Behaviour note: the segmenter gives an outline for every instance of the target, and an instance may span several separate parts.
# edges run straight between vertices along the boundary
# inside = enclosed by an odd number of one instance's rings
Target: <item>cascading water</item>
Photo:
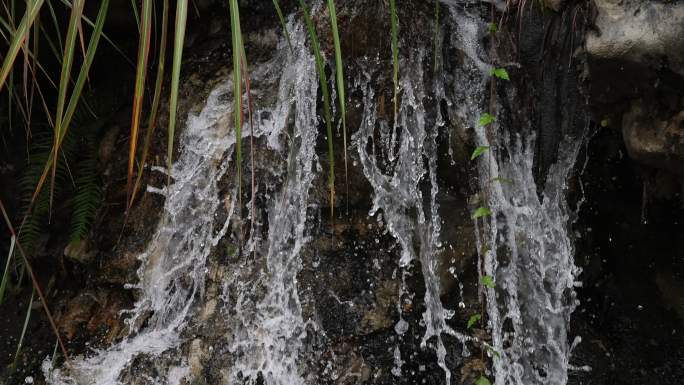
[[[568,343],[568,331],[571,314],[577,305],[574,289],[580,270],[574,263],[574,249],[569,229],[571,219],[565,196],[567,182],[584,139],[583,135],[567,136],[561,142],[555,163],[549,170],[540,196],[535,178],[534,167],[536,143],[535,133],[528,127],[518,129],[496,122],[488,126],[479,125],[478,118],[485,112],[506,114],[495,100],[490,103],[494,111],[481,108],[489,81],[489,67],[483,64],[484,51],[481,45],[471,44],[482,38],[459,17],[461,34],[456,39],[466,40],[466,52],[471,62],[472,70],[462,74],[469,78],[479,79],[468,88],[468,93],[479,95],[479,99],[464,95],[458,99],[466,101],[466,112],[461,114],[475,127],[476,144],[489,149],[488,153],[480,158],[478,167],[481,193],[480,204],[490,209],[493,214],[485,218],[478,237],[483,269],[481,273],[494,278],[496,288],[483,288],[487,298],[487,312],[492,335],[494,374],[497,384],[531,385],[536,384],[562,385],[567,384],[570,355],[574,344]],[[508,90],[509,98],[515,99],[515,90]]]
[[[486,289],[494,349],[501,355],[493,359],[497,384],[566,384],[572,347],[567,339],[570,316],[577,304],[574,291],[579,270],[573,262],[574,250],[568,227],[570,219],[564,193],[567,187],[567,178],[572,169],[583,138],[566,138],[560,149],[558,161],[550,168],[541,198],[538,193],[533,174],[534,135],[530,133],[497,135],[497,139],[489,143],[485,130],[481,129],[478,136],[481,144],[493,147],[494,162],[483,161],[480,169],[482,180],[488,183],[494,178],[504,178],[512,183],[494,183],[482,186],[489,194],[487,202],[493,214],[486,226],[482,242],[490,242],[484,257],[484,273],[495,278],[497,289]]]
[[[444,370],[447,384],[451,381],[451,374],[446,364],[446,350],[442,335],[447,333],[464,341],[465,337],[448,326],[446,321],[453,316],[454,311],[445,309],[440,300],[440,282],[437,273],[437,250],[441,247],[440,234],[441,221],[436,197],[438,193],[437,174],[437,133],[442,121],[426,118],[426,109],[423,105],[426,96],[422,68],[424,52],[420,52],[402,64],[409,68],[419,68],[414,72],[409,72],[401,79],[402,100],[396,125],[390,128],[385,121],[378,121],[374,91],[370,85],[370,79],[366,79],[364,93],[364,121],[354,137],[365,175],[374,189],[373,204],[370,215],[376,215],[381,210],[383,219],[392,234],[401,247],[400,267],[406,268],[414,261],[419,261],[426,286],[424,301],[426,308],[422,320],[426,329],[421,343],[423,347],[429,343],[436,352],[439,366]],[[395,329],[400,336],[407,332],[408,324],[401,318]],[[394,375],[400,375],[401,363],[400,351],[396,347],[395,354],[397,365]],[[427,199],[420,187],[424,179],[428,181],[429,189]],[[380,128],[380,141],[374,141],[376,126]],[[401,299],[406,286],[404,281],[399,297]]]
[[[214,233],[215,214],[222,203],[218,198],[217,182],[228,170],[228,162],[221,162],[225,153],[235,143],[235,138],[229,134],[225,121],[226,107],[224,97],[230,88],[224,83],[211,93],[204,108],[198,116],[190,115],[181,139],[182,147],[181,155],[173,167],[172,174],[174,182],[166,189],[156,190],[166,197],[163,215],[159,227],[146,250],[138,257],[142,263],[138,271],[139,283],[131,287],[140,290],[140,299],[131,311],[131,317],[125,321],[130,329],[130,336],[107,350],[96,352],[93,356],[72,363],[73,367],[69,376],[64,375],[59,369],[50,370],[50,363],[46,360],[43,371],[52,384],[87,384],[110,385],[119,384],[119,375],[130,365],[133,358],[140,354],[157,355],[180,344],[180,334],[186,325],[188,315],[196,299],[202,297],[205,283],[205,262],[212,249],[226,233],[231,214],[218,232]]]
[[[272,143],[274,149],[289,148],[286,155],[287,160],[280,190],[266,208],[269,227],[266,242],[256,253],[265,255],[265,267],[258,274],[258,283],[253,282],[241,283],[234,287],[227,286],[226,291],[236,291],[236,299],[231,312],[236,320],[230,351],[237,357],[230,371],[232,379],[247,378],[249,383],[256,383],[260,377],[268,385],[290,385],[305,384],[299,365],[300,359],[299,354],[306,331],[297,286],[297,277],[302,265],[300,251],[307,240],[306,227],[309,191],[317,170],[317,157],[315,151],[317,124],[316,98],[318,87],[313,58],[306,45],[305,33],[302,26],[290,23],[294,53],[286,57],[278,87],[279,102],[268,123],[273,133],[287,134],[279,137],[289,144]],[[254,300],[254,284],[263,286],[264,294],[262,298]],[[281,51],[289,52],[285,45]]]
[[[568,233],[569,212],[564,197],[566,182],[583,138],[566,138],[555,165],[550,169],[540,198],[533,175],[535,135],[503,125],[484,128],[477,125],[488,93],[490,66],[482,44],[487,22],[451,0],[443,2],[448,10],[446,36],[438,35],[439,41],[462,54],[462,60],[433,75],[424,70],[430,53],[407,38],[402,39],[404,57],[400,82],[401,97],[396,122],[389,124],[379,98],[377,61],[361,59],[354,86],[363,96],[361,122],[350,143],[373,193],[370,216],[385,225],[401,250],[395,265],[400,271],[398,291],[392,339],[384,340],[394,360],[391,379],[402,383],[411,356],[403,357],[399,344],[409,334],[420,334],[420,348],[432,352],[447,384],[454,382],[455,362],[469,355],[466,345],[482,347],[484,341],[454,329],[449,322],[456,312],[441,303],[440,256],[448,242],[460,241],[444,238],[439,196],[446,193],[438,180],[440,132],[451,132],[444,118],[473,127],[477,144],[491,148],[478,162],[484,204],[494,213],[479,227],[484,273],[495,278],[497,288],[487,290],[487,311],[492,337],[494,372],[497,384],[566,384],[571,347],[567,340],[569,317],[576,304],[573,289],[578,270],[573,263],[573,246]],[[211,94],[199,115],[190,115],[181,139],[181,153],[173,169],[174,183],[166,190],[155,190],[166,197],[163,219],[146,251],[140,255],[139,298],[127,322],[131,335],[115,346],[74,362],[72,370],[52,369],[46,360],[44,371],[52,385],[79,384],[118,385],[137,357],[173,356],[173,364],[145,384],[175,384],[190,373],[191,362],[182,357],[195,329],[191,329],[201,310],[212,252],[232,234],[238,250],[230,252],[237,263],[222,267],[220,305],[216,321],[221,323],[221,343],[212,342],[211,348],[226,353],[221,364],[224,381],[237,384],[296,385],[328,383],[327,371],[318,374],[306,366],[310,355],[324,362],[311,339],[327,339],[318,321],[307,317],[301,303],[317,301],[300,291],[298,280],[311,236],[310,225],[320,202],[313,201],[314,181],[322,175],[316,152],[319,124],[317,107],[318,79],[303,27],[291,20],[288,25],[293,50],[282,40],[269,60],[250,68],[255,106],[255,139],[265,160],[257,165],[258,193],[267,196],[247,220],[254,220],[254,229],[244,241],[233,214],[237,201],[234,190],[225,205],[220,184],[227,176],[235,139],[230,128],[232,99],[230,83],[223,81]],[[422,321],[411,324],[403,318],[403,301],[423,301]],[[425,292],[422,299],[411,294],[411,269],[419,264]],[[349,300],[350,307],[363,307]]]

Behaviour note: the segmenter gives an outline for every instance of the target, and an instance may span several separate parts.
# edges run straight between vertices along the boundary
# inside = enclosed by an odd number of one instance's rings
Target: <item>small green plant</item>
[[[500,79],[508,81],[510,80],[508,72],[503,68],[493,68],[490,73],[490,75],[494,76]]]
[[[488,31],[490,34],[494,34],[497,33],[498,29],[498,27],[496,23],[494,22],[490,22],[488,26]]]
[[[488,150],[489,150],[489,146],[477,146],[471,155],[470,160],[473,160],[477,158],[483,154]]]
[[[481,320],[482,316],[482,314],[478,313],[479,314],[475,314],[470,317],[467,322],[467,329],[471,329],[475,324]]]
[[[481,376],[476,380],[475,385],[491,385],[491,383],[488,378],[484,376]]]
[[[488,216],[490,216],[492,213],[490,209],[486,207],[478,207],[474,212],[472,216],[473,219],[476,219]]]
[[[334,202],[335,190],[334,183],[335,179],[334,166],[334,158],[333,137],[332,124],[331,101],[325,69],[325,62],[323,59],[317,33],[309,12],[303,0],[298,0],[302,10],[312,46],[312,50],[315,58],[317,72],[319,76],[319,81],[324,101],[324,115],[327,132],[328,151],[329,161],[329,176],[328,181],[330,194],[331,220],[334,215]]]
[[[496,287],[496,285],[493,278],[491,276],[487,275],[483,275],[481,278],[480,283],[484,286],[492,289]]]
[[[486,112],[479,118],[478,122],[479,126],[485,126],[490,124],[496,121],[496,117],[493,115],[487,112]]]

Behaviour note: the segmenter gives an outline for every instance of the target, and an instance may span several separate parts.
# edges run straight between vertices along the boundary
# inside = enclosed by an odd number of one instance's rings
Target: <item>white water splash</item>
[[[244,377],[249,384],[255,384],[260,377],[268,385],[293,385],[304,384],[299,364],[302,340],[306,335],[306,324],[302,316],[302,310],[297,287],[297,275],[302,266],[300,251],[308,240],[305,231],[307,215],[309,191],[316,173],[317,159],[315,148],[317,129],[316,98],[318,87],[313,58],[306,44],[305,34],[301,25],[289,24],[295,53],[276,60],[283,65],[278,88],[279,102],[269,123],[273,140],[269,142],[274,149],[288,148],[286,170],[280,191],[268,205],[268,230],[267,242],[257,254],[265,254],[266,266],[258,275],[260,282],[236,282],[237,300],[233,307],[235,323],[230,350],[237,358],[229,371],[234,381]],[[263,284],[265,295],[259,300],[254,299],[255,287]],[[283,145],[278,138],[288,143]]]
[[[468,16],[453,7],[450,11],[458,26],[452,37],[453,43],[462,48],[469,60],[461,65],[455,81],[464,80],[452,92],[461,104],[459,116],[475,128],[477,146],[487,146],[490,150],[478,160],[480,187],[484,198],[479,204],[489,208],[493,214],[485,219],[485,225],[478,226],[478,250],[486,250],[482,257],[484,269],[481,273],[494,277],[496,288],[485,288],[489,321],[492,334],[494,373],[497,385],[566,385],[572,346],[567,339],[570,316],[576,305],[574,288],[579,270],[573,262],[574,249],[568,228],[570,218],[565,196],[567,181],[582,143],[583,137],[566,137],[561,144],[556,162],[549,170],[541,197],[534,177],[535,135],[527,128],[513,128],[495,123],[486,128],[478,124],[479,117],[483,112],[497,113],[483,108],[489,77],[487,66],[481,65],[486,57],[481,41],[486,27],[482,21]]]
[[[228,167],[228,162],[221,162],[225,153],[231,149],[235,141],[225,120],[226,107],[223,98],[230,89],[225,83],[211,93],[204,108],[199,115],[190,115],[180,140],[182,150],[179,158],[174,164],[172,174],[175,182],[165,191],[166,200],[160,223],[146,250],[139,257],[141,265],[138,271],[139,283],[130,287],[140,290],[140,299],[130,311],[131,317],[126,322],[130,330],[130,336],[106,350],[98,351],[88,358],[72,361],[73,369],[66,373],[61,369],[51,370],[50,361],[44,362],[44,373],[51,384],[84,384],[113,385],[120,384],[119,377],[137,355],[143,354],[156,356],[180,344],[180,333],[186,325],[186,320],[195,299],[203,295],[205,280],[205,262],[212,249],[225,233],[230,216],[217,234],[212,231],[219,205],[217,181],[224,175]]]
[[[444,123],[438,118],[433,124],[427,123],[425,101],[428,96],[424,84],[422,68],[424,52],[420,51],[403,63],[403,68],[414,68],[411,72],[406,72],[400,82],[402,95],[397,124],[391,130],[384,121],[378,119],[374,91],[369,85],[370,79],[365,80],[367,85],[364,91],[364,119],[354,138],[359,154],[364,173],[374,190],[373,205],[370,215],[374,215],[381,210],[390,232],[401,246],[402,253],[399,263],[405,269],[415,260],[420,262],[426,288],[424,299],[426,310],[423,314],[423,322],[426,329],[421,344],[422,348],[430,345],[437,355],[438,364],[444,371],[447,385],[451,380],[451,373],[446,364],[447,352],[443,338],[444,333],[464,341],[466,337],[452,329],[446,322],[455,314],[452,310],[445,309],[440,299],[440,281],[437,272],[437,255],[440,244],[440,231],[441,221],[436,197],[438,193],[437,172],[437,138],[439,126]],[[405,332],[406,322],[402,318],[395,328],[400,335]],[[376,125],[380,128],[380,142],[374,141]],[[428,195],[424,196],[421,186],[425,181],[429,187]],[[441,95],[440,86],[436,86],[434,92]]]

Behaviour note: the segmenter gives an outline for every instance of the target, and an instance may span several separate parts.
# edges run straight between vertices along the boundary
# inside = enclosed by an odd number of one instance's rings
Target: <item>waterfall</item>
[[[287,141],[287,145],[277,145],[276,149],[287,148],[285,172],[280,190],[267,206],[268,224],[267,242],[257,253],[265,255],[265,267],[257,272],[258,286],[263,286],[264,296],[254,301],[254,282],[242,283],[233,288],[227,286],[226,291],[236,290],[236,300],[231,313],[236,320],[230,351],[238,357],[230,370],[233,379],[246,378],[250,384],[256,383],[260,376],[267,385],[293,385],[304,384],[299,366],[302,341],[306,333],[297,286],[297,276],[302,266],[300,251],[307,241],[306,227],[309,191],[317,171],[317,156],[315,152],[318,119],[316,107],[318,84],[313,58],[306,44],[306,35],[301,25],[290,23],[289,28],[295,53],[286,57],[278,87],[279,102],[269,122],[275,132],[286,133],[292,128],[288,135],[282,135],[282,139]]]
[[[203,295],[205,279],[205,262],[212,249],[225,234],[231,214],[218,232],[214,232],[215,215],[221,202],[218,198],[217,182],[227,172],[228,162],[221,162],[226,151],[233,147],[235,138],[229,134],[225,119],[225,97],[231,87],[224,83],[211,93],[204,108],[199,115],[190,115],[180,140],[182,149],[179,159],[174,163],[172,171],[173,183],[163,190],[150,189],[163,194],[166,198],[160,223],[146,250],[139,257],[141,265],[138,271],[139,284],[129,286],[140,291],[140,296],[126,321],[130,331],[130,336],[108,349],[96,352],[90,357],[72,362],[73,367],[69,377],[59,369],[51,370],[49,361],[44,362],[44,372],[51,384],[87,384],[110,385],[119,384],[119,376],[135,357],[140,354],[157,355],[180,344],[180,334],[185,326],[190,310],[196,299]]]
[[[421,344],[424,349],[429,344],[436,353],[438,364],[444,371],[447,385],[451,380],[451,374],[446,364],[446,350],[442,334],[449,334],[463,341],[467,338],[453,329],[446,323],[454,314],[454,310],[445,309],[440,299],[440,282],[437,273],[437,254],[442,245],[440,238],[441,222],[438,203],[436,199],[439,189],[437,181],[437,137],[439,128],[442,124],[440,110],[436,114],[438,118],[427,116],[425,104],[428,98],[423,71],[424,51],[419,51],[401,64],[403,68],[415,68],[415,71],[406,71],[400,81],[402,96],[396,124],[391,129],[386,121],[378,119],[376,100],[370,77],[361,82],[364,86],[364,117],[360,128],[354,136],[364,174],[374,189],[373,204],[369,216],[381,215],[394,239],[401,245],[400,267],[406,269],[416,261],[420,264],[426,291],[423,299],[426,307],[421,319],[425,329]],[[408,325],[401,317],[395,328],[400,337],[407,331]],[[400,351],[396,347],[395,354],[397,366],[393,372],[400,376],[401,362]],[[430,93],[441,94],[441,85],[437,82],[434,90],[430,89]],[[421,186],[426,180],[428,186],[427,197]],[[399,296],[400,301],[406,289],[404,281]],[[379,142],[374,141],[376,128],[379,128]]]
[[[580,270],[574,263],[574,249],[569,227],[571,219],[566,199],[567,182],[584,139],[582,134],[563,138],[555,162],[548,171],[544,185],[540,187],[534,177],[536,135],[530,127],[513,127],[505,123],[506,119],[499,119],[488,127],[479,126],[476,117],[471,117],[478,146],[486,146],[490,149],[478,162],[479,179],[482,198],[480,202],[493,212],[479,228],[479,246],[484,274],[494,278],[496,288],[484,288],[487,300],[487,312],[492,336],[494,376],[498,385],[529,385],[538,384],[563,385],[567,383],[570,356],[573,344],[568,342],[568,331],[571,314],[577,305],[574,289]],[[494,100],[495,111],[473,109],[479,113],[509,114]],[[511,88],[506,93],[514,101],[517,93]]]
[[[574,263],[574,249],[569,230],[569,211],[564,193],[567,187],[567,178],[572,169],[583,138],[566,138],[560,149],[557,161],[549,170],[544,188],[540,197],[533,177],[534,135],[530,133],[497,135],[490,143],[482,128],[478,133],[479,144],[492,146],[494,162],[483,160],[480,169],[484,189],[489,189],[490,195],[487,202],[493,214],[484,228],[483,242],[490,242],[484,257],[484,272],[496,280],[496,289],[486,289],[487,305],[494,348],[500,355],[494,357],[496,384],[567,384],[571,345],[567,339],[570,316],[577,304],[574,288],[577,284],[575,280],[580,270]],[[493,178],[503,178],[504,183],[490,182]]]
[[[574,263],[574,249],[570,233],[570,213],[566,200],[567,182],[584,139],[582,135],[564,137],[560,145],[555,163],[549,170],[541,192],[534,178],[535,134],[529,127],[513,127],[505,123],[509,119],[499,119],[488,128],[478,125],[478,119],[484,112],[509,114],[494,100],[495,112],[484,108],[492,66],[486,64],[487,58],[482,42],[486,30],[483,21],[451,5],[450,12],[456,26],[450,42],[465,53],[467,60],[453,71],[454,81],[447,94],[453,104],[457,106],[454,114],[475,129],[476,145],[489,147],[489,151],[477,161],[481,194],[480,204],[489,208],[493,212],[478,229],[478,246],[483,268],[481,272],[494,278],[496,288],[485,288],[487,303],[488,327],[491,331],[493,351],[488,352],[493,361],[493,373],[497,385],[566,384],[572,347],[579,339],[571,344],[567,338],[571,312],[578,306],[574,289],[580,270]],[[514,105],[517,96],[512,86],[506,92]]]
[[[149,191],[163,194],[166,198],[161,221],[146,250],[140,254],[139,283],[129,286],[140,291],[140,296],[126,321],[130,331],[129,337],[107,349],[96,351],[86,358],[74,360],[69,371],[53,367],[46,358],[42,371],[52,385],[80,384],[117,385],[136,357],[143,355],[151,358],[179,348],[188,340],[183,334],[203,297],[207,272],[206,259],[228,231],[236,209],[236,191],[227,203],[220,199],[218,184],[232,165],[229,161],[235,144],[234,132],[230,126],[232,111],[231,81],[223,81],[209,94],[206,104],[198,115],[190,114],[180,139],[180,156],[173,166],[173,183],[166,189],[147,187]],[[278,97],[273,106],[257,105],[255,137],[264,137],[270,149],[281,152],[283,139],[291,142],[282,192],[268,209],[270,229],[266,244],[260,245],[267,250],[267,271],[263,273],[269,277],[267,294],[251,314],[245,299],[255,288],[243,285],[235,308],[241,316],[242,327],[236,327],[233,350],[245,356],[234,363],[234,373],[256,380],[257,372],[263,374],[269,384],[303,384],[298,373],[297,354],[304,328],[297,291],[296,276],[300,266],[298,252],[306,240],[304,232],[308,203],[307,198],[317,160],[314,150],[316,138],[316,101],[317,83],[312,58],[306,45],[302,26],[290,25],[297,55],[294,55],[283,42],[273,58],[252,68],[252,76],[262,79],[252,89],[255,98],[266,104],[270,99],[263,96],[260,84],[267,88],[274,82],[280,84]],[[167,368],[166,379],[167,384],[179,383],[179,373],[187,373],[187,362],[181,359],[177,366]],[[246,242],[245,259],[259,241],[255,235]],[[293,133],[286,132],[294,115]],[[219,215],[224,206],[228,206],[226,216]],[[280,174],[282,170],[271,170],[271,174]],[[245,126],[243,139],[250,131]]]
[[[583,138],[567,136],[540,192],[534,178],[535,135],[530,128],[497,123],[485,129],[477,124],[487,99],[491,65],[483,47],[487,24],[477,12],[446,0],[448,27],[438,37],[449,50],[462,52],[462,60],[445,63],[439,74],[428,73],[425,63],[432,61],[423,41],[402,40],[400,102],[395,122],[389,123],[380,99],[378,59],[360,58],[352,89],[362,96],[360,125],[351,138],[350,148],[372,190],[372,206],[367,216],[385,225],[400,250],[396,263],[398,271],[397,317],[385,348],[393,357],[393,368],[383,368],[401,382],[402,367],[416,356],[403,355],[399,345],[409,334],[420,334],[420,348],[433,354],[447,385],[459,378],[454,363],[470,355],[468,347],[483,347],[486,342],[448,324],[456,312],[441,302],[440,258],[448,242],[460,240],[444,239],[439,196],[446,193],[438,180],[440,131],[451,133],[445,118],[468,127],[477,144],[491,149],[477,160],[482,204],[494,214],[477,223],[481,273],[494,277],[496,288],[485,290],[494,374],[497,385],[566,384],[572,345],[567,339],[570,316],[576,305],[574,289],[579,269],[574,264],[565,189]],[[222,340],[210,347],[221,351],[221,375],[230,384],[301,385],[331,382],[307,366],[316,359],[325,361],[316,344],[326,338],[317,321],[307,316],[301,305],[317,301],[298,287],[304,252],[312,237],[311,218],[322,214],[314,197],[315,181],[324,178],[316,151],[320,121],[317,109],[318,80],[305,29],[291,17],[287,25],[293,50],[282,40],[270,59],[250,67],[255,105],[255,138],[263,161],[256,164],[258,205],[247,201],[242,210],[237,207],[237,187],[224,194],[236,139],[232,127],[232,86],[225,78],[211,93],[199,114],[190,114],[179,141],[180,154],[172,169],[173,184],[163,189],[148,187],[148,191],[166,196],[159,227],[140,258],[139,283],[129,286],[140,294],[126,321],[130,335],[109,348],[93,351],[86,357],[73,360],[71,369],[53,368],[47,359],[42,371],[52,385],[117,385],[131,382],[126,378],[138,357],[164,360],[166,367],[149,384],[179,384],[181,377],[191,376],[186,349],[194,337],[196,322],[207,322],[201,314],[210,264],[219,244],[230,243],[235,249],[226,253],[235,263],[222,261],[217,315]],[[422,301],[425,307],[419,323],[410,324],[403,317],[403,301]],[[409,291],[414,268],[424,280],[425,295],[419,299]],[[243,240],[247,221],[254,220],[254,230]],[[244,139],[249,135],[249,127],[243,127]],[[238,218],[247,207],[248,218]]]

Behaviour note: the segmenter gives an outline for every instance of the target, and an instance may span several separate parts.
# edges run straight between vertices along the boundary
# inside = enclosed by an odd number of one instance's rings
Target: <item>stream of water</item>
[[[409,297],[406,275],[418,266],[426,289],[422,300],[425,306],[420,325],[421,347],[433,353],[448,385],[455,382],[448,356],[450,340],[463,344],[462,357],[470,354],[465,346],[482,342],[448,324],[458,309],[447,309],[440,299],[439,254],[443,246],[438,177],[438,135],[445,127],[444,115],[472,126],[477,144],[491,149],[478,163],[480,186],[485,198],[480,201],[494,213],[478,225],[482,272],[493,277],[497,287],[486,291],[488,328],[492,337],[493,375],[498,385],[566,384],[572,345],[567,338],[570,316],[576,305],[574,289],[579,271],[573,262],[574,248],[568,231],[569,213],[565,196],[566,185],[583,138],[565,138],[556,163],[550,169],[543,191],[539,194],[533,171],[535,136],[526,129],[494,125],[487,129],[476,124],[485,104],[490,67],[482,43],[488,22],[451,1],[445,3],[450,32],[437,38],[463,53],[464,61],[438,77],[424,73],[424,63],[430,60],[429,50],[411,47],[401,62],[402,74],[400,80],[401,99],[398,118],[393,125],[378,117],[377,90],[369,67],[362,68],[355,84],[363,96],[363,116],[350,144],[372,189],[372,207],[368,216],[380,216],[400,248],[398,264],[402,280],[396,301]],[[245,242],[244,263],[232,269],[222,286],[223,309],[230,332],[225,341],[231,358],[225,371],[231,383],[298,385],[323,383],[303,365],[307,342],[319,327],[315,320],[305,319],[297,277],[302,268],[302,249],[311,241],[307,229],[311,209],[316,209],[310,196],[314,181],[322,172],[316,152],[319,119],[317,112],[318,79],[303,26],[289,21],[293,51],[282,41],[273,58],[254,67],[252,76],[271,86],[253,92],[275,94],[274,103],[256,106],[256,135],[280,159],[265,171],[274,183],[260,187],[270,194],[265,207],[251,213],[257,229]],[[123,375],[137,356],[157,357],[172,351],[179,352],[189,339],[183,333],[203,301],[208,257],[229,231],[234,216],[235,196],[227,203],[227,215],[216,215],[224,201],[220,198],[219,183],[227,174],[235,138],[229,126],[232,102],[230,81],[223,81],[211,92],[200,114],[190,115],[180,140],[181,152],[173,167],[173,182],[168,189],[150,190],[165,195],[164,211],[158,229],[140,258],[139,281],[134,287],[140,296],[128,317],[129,336],[108,349],[90,352],[87,358],[77,359],[70,370],[55,368],[46,359],[43,370],[52,385],[81,384],[114,385],[128,383]],[[145,384],[177,384],[190,373],[185,359],[176,359],[176,364]],[[395,353],[394,377],[401,383],[404,362],[398,345],[387,347]],[[400,312],[394,328],[399,339],[410,329]],[[491,182],[498,177],[511,183]]]

